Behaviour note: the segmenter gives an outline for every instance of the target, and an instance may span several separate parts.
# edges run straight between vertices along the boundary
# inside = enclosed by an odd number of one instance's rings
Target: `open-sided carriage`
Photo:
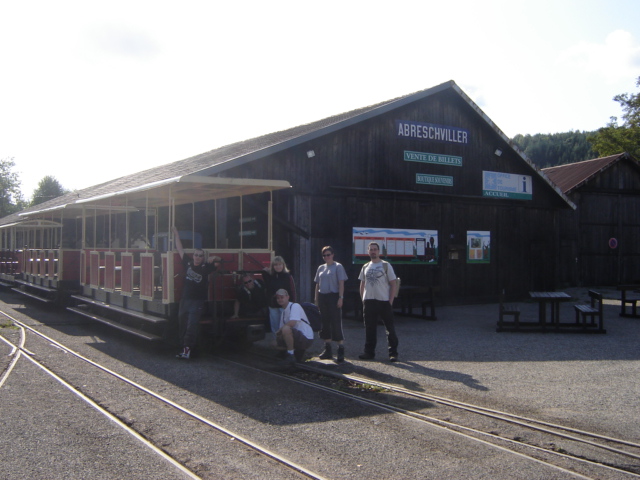
[[[272,244],[272,191],[290,187],[287,181],[242,179],[185,175],[124,190],[75,199],[46,208],[24,212],[15,223],[0,226],[0,282],[20,293],[46,302],[64,305],[69,310],[148,340],[177,339],[177,313],[182,289],[183,267],[171,233],[173,225],[178,229],[186,254],[190,256],[195,248],[203,248],[208,256],[222,257],[221,268],[211,276],[208,307],[203,320],[209,332],[218,337],[228,332],[250,341],[264,337],[264,324],[261,318],[231,319],[240,271],[259,273],[269,265],[274,254]]]

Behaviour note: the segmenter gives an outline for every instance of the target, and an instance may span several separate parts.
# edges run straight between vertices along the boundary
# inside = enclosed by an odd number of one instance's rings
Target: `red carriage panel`
[[[111,292],[115,292],[116,280],[116,267],[115,252],[106,252],[105,255],[105,269],[104,267],[105,274],[104,276],[105,290]]]
[[[219,268],[225,271],[235,271],[239,270],[239,257],[237,252],[227,253],[222,253],[208,252],[208,257],[215,256],[221,257],[222,261]]]
[[[90,286],[93,288],[100,288],[100,252],[96,251],[90,251]]]
[[[131,297],[133,294],[133,281],[134,259],[132,253],[122,253],[121,258],[121,287],[122,295]]]
[[[56,251],[51,249],[48,253],[47,264],[47,273],[46,273],[50,278],[54,278],[57,274],[57,264],[58,264],[56,256]]]
[[[42,250],[37,253],[38,266],[38,270],[37,274],[40,276],[45,276],[46,274],[46,268],[45,255],[46,251]]]
[[[167,254],[161,254],[162,276],[162,299],[163,303],[169,303],[171,299],[170,292],[173,287],[173,282],[170,283],[169,278],[170,280],[169,269],[169,263]]]
[[[80,266],[80,281],[81,285],[86,285],[87,275],[87,268],[86,253],[85,251],[81,251]]]
[[[185,271],[180,257],[177,252],[173,252],[173,273],[174,295],[174,301],[178,302],[180,301],[183,287]]]
[[[254,253],[242,252],[242,269],[248,272],[257,271],[261,271],[266,268],[270,267],[271,259],[271,252],[256,252]]]
[[[140,298],[144,300],[153,300],[154,276],[154,261],[153,254],[140,254]]]
[[[66,281],[75,281],[80,279],[82,271],[80,265],[84,265],[83,260],[82,252],[75,250],[60,250],[59,254],[58,269],[58,279]]]
[[[35,262],[33,256],[34,256],[34,252],[33,250],[29,250],[28,252],[27,250],[26,265],[26,270],[27,274],[34,274],[34,264]]]
[[[25,252],[22,250],[16,253],[14,265],[15,266],[13,274],[17,274],[22,273],[24,270],[24,266]]]

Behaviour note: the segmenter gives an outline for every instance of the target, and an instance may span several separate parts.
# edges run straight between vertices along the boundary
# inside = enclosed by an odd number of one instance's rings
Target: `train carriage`
[[[272,191],[291,187],[287,181],[226,178],[185,175],[86,198],[71,199],[50,207],[18,214],[18,221],[0,226],[2,253],[0,260],[0,281],[22,294],[47,302],[65,305],[68,310],[148,340],[177,339],[177,314],[182,288],[183,267],[170,234],[174,226],[178,229],[186,254],[190,255],[195,248],[203,248],[208,256],[216,255],[223,259],[221,267],[211,276],[208,307],[203,320],[209,332],[218,337],[230,332],[252,342],[265,336],[262,318],[231,319],[239,273],[243,271],[257,274],[269,265],[274,255],[272,243]]]

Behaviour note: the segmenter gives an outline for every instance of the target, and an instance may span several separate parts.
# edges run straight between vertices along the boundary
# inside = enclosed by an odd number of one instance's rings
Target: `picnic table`
[[[539,304],[539,322],[543,329],[546,327],[546,317],[547,305],[550,305],[551,323],[557,330],[559,327],[559,303],[567,301],[571,299],[570,295],[564,292],[546,291],[534,291],[529,293],[531,299]]]
[[[429,320],[437,320],[435,313],[434,292],[438,287],[428,287],[405,285],[401,285],[398,295],[398,301],[400,308],[400,314],[404,316],[415,316]],[[414,301],[418,301],[421,308],[421,314],[413,314]],[[427,306],[430,306],[430,313],[427,315]]]
[[[409,316],[415,316],[429,320],[436,320],[435,305],[434,300],[435,292],[439,290],[439,287],[426,287],[406,285],[401,285],[398,297],[394,302],[394,309],[400,307],[400,315]],[[353,312],[351,316],[357,320],[362,320],[362,301],[360,297],[360,285],[354,283],[345,285],[344,296],[345,294],[345,304],[343,307],[343,314],[346,318],[348,312]],[[413,314],[413,310],[414,306],[421,308],[421,314]]]
[[[620,285],[616,288],[621,291],[621,309],[620,316],[627,317],[633,317],[637,318],[640,317],[637,312],[637,305],[640,301],[640,285]],[[631,313],[626,313],[626,304],[630,304],[631,308]]]

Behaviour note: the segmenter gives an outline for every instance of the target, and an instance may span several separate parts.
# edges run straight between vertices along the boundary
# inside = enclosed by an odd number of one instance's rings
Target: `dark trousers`
[[[363,305],[363,313],[365,329],[365,344],[364,351],[368,354],[375,355],[375,351],[377,342],[377,332],[378,318],[381,318],[385,326],[388,343],[388,347],[389,355],[397,355],[398,340],[395,329],[392,306],[388,301],[370,300],[364,300]]]
[[[331,340],[338,342],[344,340],[342,325],[342,310],[337,305],[339,298],[339,293],[328,293],[326,294],[319,294],[318,299],[318,306],[320,310],[322,325],[322,329],[319,335],[321,339],[326,341]]]
[[[179,317],[180,337],[183,343],[183,346],[192,348],[197,345],[199,323],[202,313],[205,301],[201,300],[196,300],[184,299],[180,302],[179,311]]]

